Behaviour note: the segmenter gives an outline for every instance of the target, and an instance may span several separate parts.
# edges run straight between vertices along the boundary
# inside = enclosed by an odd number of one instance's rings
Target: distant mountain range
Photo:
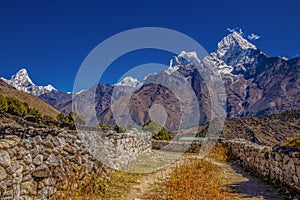
[[[84,90],[77,94],[60,92],[50,85],[46,86],[36,86],[30,79],[27,73],[24,69],[19,72],[9,80],[4,79],[2,80],[18,89],[38,96],[43,100],[61,112],[67,113],[72,110],[72,95],[76,102],[76,109],[88,118],[90,124],[94,124],[99,121],[113,125],[116,121],[112,107],[118,107],[114,112],[129,112],[132,119],[128,120],[128,116],[124,115],[124,119],[118,119],[118,123],[121,122],[127,124],[134,122],[141,125],[149,118],[149,111],[152,105],[157,104],[162,105],[165,109],[167,117],[166,126],[169,130],[173,130],[177,129],[182,115],[188,116],[194,109],[195,104],[199,105],[201,117],[199,123],[204,123],[210,120],[211,108],[208,89],[203,78],[197,69],[208,65],[214,73],[218,73],[222,76],[227,96],[227,100],[226,105],[228,118],[248,116],[255,116],[273,113],[279,113],[286,110],[300,110],[300,58],[289,59],[278,57],[272,57],[263,52],[244,38],[238,32],[233,32],[221,40],[216,51],[200,60],[195,52],[188,52],[182,51],[179,55],[172,58],[169,68],[156,74],[150,74],[141,82],[131,77],[127,77],[119,83],[112,85],[97,84],[89,90]],[[177,81],[179,73],[190,85],[195,93],[197,101],[192,104],[185,107],[186,111],[181,112],[180,107],[181,106],[175,94],[163,84],[154,84],[159,83],[173,84],[183,95],[186,93],[186,88]],[[126,107],[125,102],[129,105],[129,111],[125,111]]]

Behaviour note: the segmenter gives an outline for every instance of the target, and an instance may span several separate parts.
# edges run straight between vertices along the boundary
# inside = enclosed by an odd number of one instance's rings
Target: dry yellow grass
[[[1,94],[6,97],[12,97],[24,102],[28,103],[29,107],[37,109],[40,113],[40,114],[44,116],[46,115],[56,118],[59,113],[60,112],[56,110],[52,107],[37,97],[28,93],[5,87],[4,87],[0,85],[0,94]]]
[[[217,166],[208,161],[202,160],[195,160],[190,163],[186,163],[177,167],[167,180],[164,180],[155,184],[152,194],[147,197],[148,199],[167,200],[165,199],[180,200],[209,200],[234,199],[240,197],[236,194],[225,190],[225,180],[223,179],[221,169]]]
[[[208,157],[216,160],[224,162],[229,160],[229,153],[228,149],[223,146],[222,145],[222,144],[217,143],[212,149],[209,154]]]
[[[171,174],[168,179],[158,181],[154,186],[151,194],[146,199],[168,200],[166,199],[179,200],[211,200],[238,199],[241,197],[237,194],[226,189],[226,181],[223,177],[223,173],[222,168],[214,164],[209,161],[201,159],[194,159],[178,166],[176,168]],[[226,148],[219,144],[217,144],[210,153],[208,157],[220,161],[228,161],[228,152]]]
[[[115,200],[119,200],[123,198],[129,191],[132,185],[136,184],[141,175],[135,174],[131,174],[123,172],[118,172],[120,171],[113,172],[107,177],[101,174],[98,174],[93,172],[88,175],[82,179],[80,174],[81,174],[80,168],[75,173],[71,175],[64,181],[56,185],[57,188],[64,189],[57,192],[51,199],[54,200]]]
[[[289,138],[283,143],[283,147],[284,146],[292,148],[300,148],[300,134],[297,134],[295,137]]]

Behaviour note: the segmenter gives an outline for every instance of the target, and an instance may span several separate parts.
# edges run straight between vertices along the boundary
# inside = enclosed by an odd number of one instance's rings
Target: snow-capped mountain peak
[[[55,88],[50,84],[46,86],[44,86],[45,89],[50,91],[55,90],[57,89]]]
[[[218,49],[209,56],[213,57],[209,60],[214,60],[220,65],[216,64],[219,69],[226,67],[225,73],[242,74],[246,72],[248,67],[253,64],[253,63],[256,59],[257,53],[259,51],[256,46],[251,43],[243,37],[241,33],[235,32],[233,32],[227,36],[222,39],[218,44]],[[221,64],[223,66],[220,68]]]
[[[35,85],[34,84],[30,78],[26,69],[23,69],[19,70],[16,74],[11,77],[11,81],[17,82],[23,84],[31,84]]]
[[[240,33],[234,32],[230,34],[222,39],[218,44],[218,50],[216,51],[222,55],[224,55],[228,50],[233,49],[239,48],[243,50],[250,49],[257,49],[256,46],[251,43],[247,40],[243,38],[243,37]]]
[[[180,59],[183,59],[190,63],[196,64],[196,65],[200,63],[200,59],[197,57],[197,53],[193,51],[191,52],[187,52],[183,51],[177,56],[179,60]]]
[[[30,78],[26,69],[20,69],[16,74],[12,76],[10,80],[4,79],[6,78],[0,78],[3,80],[7,83],[11,85],[17,89],[25,92],[30,93],[36,96],[39,96],[45,93],[48,93],[54,90],[56,90],[52,85],[42,86],[36,86],[32,81]]]
[[[141,83],[141,82],[137,80],[137,79],[130,76],[125,77],[122,81],[119,81],[121,82],[114,84],[117,86],[123,86],[134,87],[138,87]]]
[[[198,58],[197,53],[193,51],[191,52],[181,51],[179,54],[172,59],[171,58],[169,67],[165,72],[170,75],[175,72],[180,68],[178,67],[183,67],[186,69],[191,69],[195,67],[193,66],[199,66],[201,63],[200,59]]]

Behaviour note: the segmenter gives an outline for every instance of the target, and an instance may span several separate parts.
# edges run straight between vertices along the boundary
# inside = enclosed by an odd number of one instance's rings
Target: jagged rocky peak
[[[25,83],[33,84],[32,80],[30,78],[26,69],[22,69],[20,70],[16,73],[16,74],[11,77],[11,80],[14,80]]]
[[[175,57],[175,62],[176,64],[180,64],[182,65],[190,63],[191,64],[198,65],[200,63],[200,59],[198,57],[196,52],[194,51],[190,52],[182,51],[179,55]]]
[[[244,74],[248,69],[248,67],[254,63],[258,54],[260,52],[255,45],[251,43],[243,37],[242,33],[234,32],[227,36],[222,39],[218,44],[218,46],[217,50],[210,55],[215,62],[223,63],[222,65],[226,67],[227,69],[232,68],[231,72],[229,73],[236,74]]]
[[[251,49],[257,49],[256,46],[251,43],[242,36],[241,33],[234,32],[230,34],[222,39],[218,44],[218,50],[217,50],[219,54],[224,55],[229,50],[233,49],[237,49],[237,48],[242,50]]]
[[[138,87],[141,83],[141,82],[137,80],[137,79],[130,76],[125,77],[122,81],[119,81],[121,82],[115,84],[115,86],[121,86],[134,87]]]
[[[169,67],[165,72],[170,75],[179,69],[179,67],[182,67],[188,70],[188,69],[192,69],[195,66],[199,66],[201,63],[200,59],[198,57],[196,52],[194,51],[189,52],[183,51],[181,51],[178,55],[171,59],[170,62]]]
[[[32,81],[28,74],[27,70],[25,69],[20,69],[16,74],[12,76],[10,80],[4,79],[6,78],[0,78],[3,80],[10,85],[11,85],[17,89],[25,92],[30,93],[36,96],[39,96],[43,94],[48,93],[54,90],[56,90],[52,85],[42,86],[36,86]]]

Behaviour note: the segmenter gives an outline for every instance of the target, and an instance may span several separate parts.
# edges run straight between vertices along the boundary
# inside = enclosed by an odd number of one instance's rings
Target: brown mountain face
[[[300,109],[300,82],[300,59],[284,60],[278,57],[274,58],[261,54],[256,63],[252,66],[253,70],[247,72],[244,76],[227,74],[222,75],[223,80],[227,97],[227,117],[231,118],[234,117],[253,116],[274,113],[280,113],[286,110],[295,110]],[[182,114],[190,114],[193,110],[192,106],[188,108],[188,106],[184,107],[185,112],[181,112],[180,99],[166,87],[161,85],[145,84],[143,87],[133,93],[131,97],[125,97],[127,92],[122,93],[123,89],[119,89],[117,96],[119,100],[115,102],[115,108],[119,106],[119,112],[130,105],[130,116],[136,124],[142,125],[149,117],[149,111],[152,105],[159,104],[166,110],[167,116],[166,127],[170,130],[176,130]],[[200,123],[204,123],[209,119],[211,112],[211,105],[207,86],[199,73],[194,70],[186,70],[183,65],[179,70],[188,80],[196,95],[200,111]],[[98,121],[114,125],[115,123],[113,114],[110,108],[111,104],[111,99],[115,86],[101,84],[96,88],[95,105],[88,106],[91,110],[95,109]],[[54,96],[50,99],[48,94],[40,96],[41,98],[61,111],[70,111],[72,107],[71,95],[62,95],[63,98]],[[166,79],[170,76],[163,72],[151,77],[151,82],[162,79],[172,85],[172,81]],[[82,110],[85,105],[84,100],[88,94],[84,92],[76,98],[82,101]],[[184,96],[186,87],[174,84],[178,91]],[[129,104],[124,103],[129,99]],[[93,88],[88,92],[94,92]],[[81,113],[89,114],[85,111]]]
[[[280,113],[286,110],[296,110],[300,108],[300,58],[287,61],[279,58],[268,57],[262,54],[258,59],[257,63],[252,66],[253,69],[243,76],[234,77],[230,76],[224,76],[226,91],[228,99],[228,117],[234,117],[260,115],[274,113]]]
[[[245,114],[243,115],[257,115],[273,113],[279,113],[285,110],[292,110],[299,109],[300,105],[300,58],[289,60],[288,61],[278,58],[267,58],[265,57],[261,63],[266,63],[262,72],[254,76],[253,84],[257,85],[256,87],[260,89],[261,93],[263,94],[261,98],[249,105]],[[258,65],[256,69],[261,68]]]
[[[154,84],[149,84],[151,85],[146,85],[140,90],[131,96],[129,103],[129,110],[130,116],[134,119],[135,123],[141,126],[149,119],[149,112],[153,105],[162,105],[166,113],[166,119],[165,126],[172,130],[179,128],[180,120],[181,119],[180,104],[174,93],[167,88],[163,86]],[[160,113],[159,110],[155,110],[155,114],[157,118],[163,118],[163,116],[160,117],[159,115],[163,115],[163,113]]]
[[[65,114],[68,114],[72,109],[72,94],[69,94],[58,91],[51,91],[51,92],[43,94],[40,96],[38,97],[40,98],[47,103],[55,108],[61,112]]]
[[[24,102],[28,103],[29,107],[37,109],[40,113],[40,114],[45,116],[46,115],[56,118],[59,113],[59,111],[58,111],[43,101],[39,98],[35,96],[25,92],[20,91],[9,85],[4,82],[5,81],[0,80],[0,94],[7,97],[12,97]]]
[[[141,125],[150,118],[149,113],[154,105],[160,105],[162,112],[157,115],[165,115],[165,126],[170,130],[177,130],[180,123],[181,129],[188,128],[196,124],[202,124],[213,119],[215,115],[215,108],[212,104],[212,96],[217,96],[217,105],[226,107],[226,118],[250,116],[259,116],[265,114],[280,113],[286,110],[300,110],[300,57],[288,60],[278,57],[270,57],[258,49],[237,33],[232,33],[218,43],[218,49],[214,52],[200,60],[195,52],[182,52],[172,60],[170,68],[157,74],[149,75],[140,86],[125,85],[106,85],[100,84],[87,91],[75,96],[78,112],[85,115],[93,124],[100,122],[112,125],[121,123],[126,125],[133,124]],[[40,97],[48,103],[63,112],[69,111],[72,107],[71,95],[56,93],[48,93]],[[214,76],[204,82],[205,76],[198,71],[205,67],[213,73],[218,73],[222,77],[226,94],[221,94],[216,90],[211,90],[209,86],[214,84]]]
[[[149,112],[152,106],[157,104],[163,106],[166,113],[166,120],[165,125],[171,129],[176,129],[180,123],[180,106],[178,101],[174,93],[166,88],[160,85],[154,84],[149,84],[143,86],[140,90],[136,91],[133,95],[122,95],[113,103],[111,108],[106,101],[100,100],[102,101],[96,101],[103,103],[99,105],[105,106],[104,112],[98,112],[97,115],[98,119],[107,124],[115,125],[116,123],[121,124],[127,125],[134,124],[141,126],[149,119]]]

